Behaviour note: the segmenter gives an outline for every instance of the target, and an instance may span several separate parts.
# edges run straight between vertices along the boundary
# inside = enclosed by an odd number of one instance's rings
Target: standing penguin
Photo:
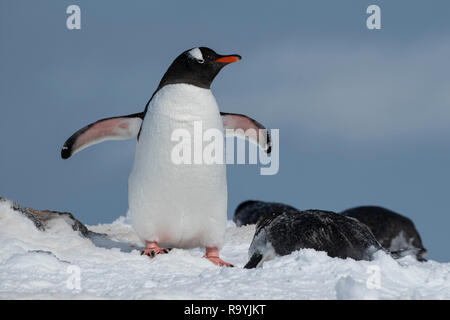
[[[251,142],[256,143],[267,152],[270,152],[270,139],[266,129],[256,121],[241,114],[220,113],[215,99],[210,89],[211,83],[223,67],[242,58],[238,55],[220,55],[207,47],[197,47],[184,52],[176,58],[164,75],[158,87],[149,100],[143,112],[125,116],[102,119],[79,130],[66,141],[61,152],[62,159],[66,159],[75,153],[91,145],[108,140],[121,140],[136,137],[138,139],[133,166],[129,179],[129,212],[132,224],[138,235],[146,245],[145,254],[153,258],[157,254],[169,252],[164,248],[183,248],[206,247],[205,257],[215,264],[222,266],[232,266],[219,257],[219,249],[223,245],[227,216],[227,187],[225,163],[201,164],[176,164],[171,158],[173,143],[171,139],[173,131],[179,129],[187,130],[191,135],[199,133],[194,131],[194,122],[202,121],[202,133],[209,129],[218,129],[222,132],[226,129],[262,129],[264,134],[247,136]],[[243,130],[238,130],[235,135],[241,134]]]

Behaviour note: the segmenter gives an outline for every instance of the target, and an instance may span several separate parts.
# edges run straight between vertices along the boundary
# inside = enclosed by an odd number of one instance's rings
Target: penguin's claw
[[[148,249],[148,248],[142,251],[141,250],[141,255],[146,255],[152,258],[159,254],[166,254],[170,252],[166,249],[159,248],[157,249]]]
[[[146,245],[146,249],[143,251],[141,251],[141,255],[146,255],[150,257],[150,258],[154,258],[156,255],[161,254],[168,254],[171,249],[160,248],[155,242],[147,242]]]

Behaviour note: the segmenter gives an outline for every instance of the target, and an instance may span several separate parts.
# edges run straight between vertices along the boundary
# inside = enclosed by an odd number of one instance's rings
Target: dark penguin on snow
[[[414,255],[418,261],[427,261],[424,257],[427,251],[424,247],[420,236],[413,222],[408,218],[392,211],[378,206],[360,206],[340,212],[343,215],[355,218],[369,227],[374,235],[383,247],[393,253],[398,257],[409,255]]]
[[[244,268],[251,268],[260,267],[266,261],[278,256],[288,255],[294,251],[306,248],[310,248],[319,251],[325,251],[330,257],[351,258],[358,260],[370,260],[375,252],[383,249],[370,230],[366,225],[353,218],[344,216],[333,212],[320,210],[307,210],[303,211],[292,211],[280,213],[270,213],[265,215],[258,221],[255,234],[249,249],[249,260]]]
[[[79,130],[66,141],[61,152],[62,158],[67,159],[75,153],[91,145],[107,140],[120,140],[137,137],[136,151],[128,185],[129,214],[133,228],[147,247],[143,253],[151,257],[168,252],[167,248],[186,248],[201,247],[206,248],[205,258],[220,266],[232,266],[219,257],[219,250],[223,243],[227,218],[227,186],[225,161],[210,164],[204,163],[192,165],[174,163],[172,156],[174,144],[172,136],[175,131],[188,132],[192,138],[198,135],[204,136],[205,132],[210,129],[224,133],[226,129],[243,129],[231,131],[237,135],[242,131],[263,129],[264,134],[248,137],[250,141],[256,143],[267,152],[270,152],[270,141],[267,132],[259,122],[240,114],[221,113],[210,87],[214,79],[223,67],[241,59],[240,55],[221,55],[206,47],[197,47],[186,51],[179,55],[170,66],[142,112],[129,115],[99,120]],[[196,122],[201,122],[201,133],[194,129]]]
[[[249,200],[243,202],[239,204],[234,213],[233,220],[238,227],[252,224],[256,224],[261,216],[271,213],[275,212],[279,213],[286,212],[298,211],[298,209],[288,205],[282,203],[257,201],[253,200]]]

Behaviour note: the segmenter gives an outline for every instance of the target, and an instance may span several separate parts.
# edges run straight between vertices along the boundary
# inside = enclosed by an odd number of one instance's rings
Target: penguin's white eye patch
[[[198,48],[194,48],[188,52],[189,56],[194,59],[199,63],[201,64],[204,63],[204,59],[201,50]]]

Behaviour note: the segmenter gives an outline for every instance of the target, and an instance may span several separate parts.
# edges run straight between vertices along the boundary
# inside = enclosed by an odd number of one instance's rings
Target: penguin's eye
[[[196,60],[198,63],[203,64],[204,63],[204,59],[196,59]]]

